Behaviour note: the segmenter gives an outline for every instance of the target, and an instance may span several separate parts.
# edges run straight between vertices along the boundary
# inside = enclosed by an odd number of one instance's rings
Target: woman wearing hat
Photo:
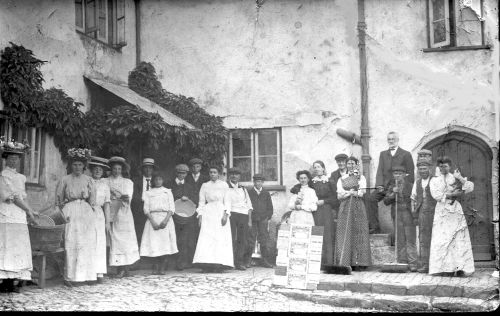
[[[106,233],[110,231],[110,224],[111,220],[110,215],[110,189],[106,180],[102,178],[105,171],[109,170],[108,161],[107,159],[98,157],[91,157],[89,164],[89,166],[96,189],[96,204],[94,207],[96,230],[96,245],[95,257],[97,277],[98,283],[102,283],[103,275],[107,273],[106,246]]]
[[[27,224],[27,215],[30,221],[34,221],[34,212],[24,200],[27,196],[25,189],[26,177],[17,172],[21,158],[28,147],[18,143],[12,143],[8,144],[0,139],[0,149],[2,152],[2,157],[5,161],[5,167],[0,176],[0,281],[1,279],[0,287],[1,291],[14,291],[19,292],[21,282],[18,283],[18,287],[14,286],[14,280],[31,280],[32,263],[30,239]]]
[[[95,259],[96,243],[96,233],[95,216],[93,207],[95,204],[95,185],[93,179],[83,173],[91,154],[91,150],[84,148],[72,148],[68,150],[68,157],[70,161],[71,173],[63,177],[59,182],[56,189],[56,204],[62,211],[68,221],[65,227],[65,253],[66,257],[65,266],[65,285],[72,286],[72,282],[96,281],[97,276]]]
[[[128,173],[130,168],[128,164],[124,158],[115,156],[109,159],[108,164],[111,169],[111,176],[106,179],[111,193],[111,206],[110,204],[112,222],[110,233],[110,266],[118,266],[118,272],[116,277],[121,278],[129,275],[129,266],[140,259],[138,246],[133,217],[130,205],[130,200],[133,194],[133,189],[134,185],[132,181],[123,177],[121,173]]]

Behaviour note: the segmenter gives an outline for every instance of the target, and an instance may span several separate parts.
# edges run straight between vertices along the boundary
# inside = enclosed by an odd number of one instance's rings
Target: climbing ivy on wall
[[[177,127],[166,124],[159,114],[145,111],[134,105],[127,104],[116,106],[107,112],[97,108],[84,113],[80,109],[82,103],[77,103],[62,90],[54,88],[46,89],[42,87],[44,80],[40,68],[44,62],[36,58],[32,51],[16,44],[11,43],[1,52],[0,69],[0,83],[1,97],[5,105],[4,113],[14,126],[23,128],[36,126],[41,127],[54,137],[54,141],[65,160],[68,148],[84,146],[92,149],[94,153],[107,157],[114,155],[127,156],[127,149],[140,147],[154,149],[167,145],[175,151],[180,161],[186,161],[194,156],[200,157],[208,164],[222,165],[227,134],[220,118],[207,113],[196,104],[193,99],[168,93],[162,89],[151,64],[142,63],[130,74],[129,81],[132,88],[137,92],[155,102],[199,128],[193,131],[183,127]]]
[[[213,165],[222,166],[222,159],[226,151],[226,145],[228,133],[227,129],[222,125],[222,118],[208,113],[195,102],[193,98],[189,98],[184,96],[171,93],[163,89],[159,81],[154,67],[151,63],[141,62],[129,75],[128,81],[129,87],[140,95],[158,104],[167,110],[192,124],[197,128],[201,130],[201,133],[189,133],[188,141],[191,146],[180,146],[178,153],[186,161],[193,156],[197,156],[203,159],[206,165]],[[183,150],[189,147],[189,151]]]

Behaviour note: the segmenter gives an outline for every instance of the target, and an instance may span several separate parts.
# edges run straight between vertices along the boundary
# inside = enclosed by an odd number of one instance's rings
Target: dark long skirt
[[[322,257],[321,261],[322,265],[332,265],[334,257],[335,233],[334,219],[332,207],[328,203],[318,207],[317,211],[313,212],[314,221],[316,226],[324,226],[323,238],[322,253]]]
[[[335,261],[336,265],[347,266],[368,266],[372,265],[367,214],[365,208],[362,198],[354,197],[350,197],[342,201],[339,209],[337,221]]]

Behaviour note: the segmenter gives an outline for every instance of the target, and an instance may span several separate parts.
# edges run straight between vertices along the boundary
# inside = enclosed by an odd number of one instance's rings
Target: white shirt
[[[394,156],[398,148],[398,146],[394,147],[394,149],[390,149],[391,156]]]
[[[262,187],[260,190],[255,187],[254,188],[254,189],[259,196],[262,191]]]
[[[302,198],[301,206],[301,210],[308,212],[315,212],[317,209],[317,203],[318,199],[315,190],[306,185],[307,186],[302,186],[298,194],[293,194],[290,199],[287,207],[291,210],[295,210],[296,206],[295,203],[298,197]]]
[[[411,195],[411,199],[415,201],[416,201],[417,197],[417,193],[416,191],[417,181],[419,180],[416,180],[413,186]],[[431,178],[431,176],[430,176],[426,179],[424,179],[422,178],[421,186],[424,192],[424,198],[425,196],[425,189],[427,186]]]
[[[197,182],[200,176],[200,173],[194,174],[193,172],[192,174],[193,178],[195,182]]]
[[[349,191],[346,191],[343,187],[342,183],[342,179],[349,177],[349,174],[344,174],[337,182],[337,195],[340,200],[349,196]],[[359,184],[359,189],[357,192],[358,196],[361,197],[365,194],[366,190],[366,179],[363,175],[360,175]]]
[[[185,180],[181,180],[177,178],[175,178],[175,181],[177,185],[185,184],[184,183]]]
[[[151,178],[146,178],[144,175],[143,178],[143,182],[142,199],[144,202],[145,194],[146,190],[147,192],[147,180],[145,179],[149,179],[149,190],[151,190],[152,186],[152,182]]]
[[[232,212],[248,215],[248,211],[253,208],[252,204],[250,200],[249,196],[244,187],[239,188],[237,184],[230,183],[230,186],[226,194],[227,194],[226,198],[227,204],[226,202],[227,211]]]

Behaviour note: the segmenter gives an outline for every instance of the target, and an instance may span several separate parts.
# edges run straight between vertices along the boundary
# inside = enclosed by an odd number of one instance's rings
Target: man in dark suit
[[[176,266],[177,270],[181,270],[191,267],[196,245],[196,231],[198,226],[197,215],[195,211],[192,215],[181,212],[177,209],[172,217],[174,221],[176,234],[177,246],[179,251],[176,260]],[[191,200],[197,207],[199,198],[198,192],[194,182],[189,182],[185,180],[189,170],[188,166],[184,164],[180,164],[176,166],[176,177],[167,184],[167,188],[171,189],[175,201],[179,200],[184,201]]]
[[[140,244],[145,223],[147,219],[143,209],[144,201],[144,192],[149,191],[152,187],[152,183],[151,181],[154,169],[157,169],[154,159],[150,158],[144,158],[142,164],[142,174],[140,177],[133,179],[134,189],[132,198],[131,203],[131,208],[133,216],[135,229],[137,237],[138,242],[139,246]]]
[[[368,214],[369,224],[369,230],[370,234],[376,233],[380,233],[380,229],[378,217],[378,202],[384,198],[387,192],[386,191],[392,178],[393,178],[392,171],[393,166],[401,166],[405,168],[407,176],[406,180],[413,184],[414,180],[414,163],[411,154],[398,146],[399,140],[399,135],[395,132],[390,132],[387,136],[387,140],[389,145],[389,149],[381,152],[380,154],[378,167],[376,175],[376,184],[377,190],[372,192],[366,196],[365,202]]]
[[[187,175],[186,180],[186,181],[191,182],[195,184],[197,189],[197,193],[198,195],[202,184],[211,180],[210,179],[207,175],[201,173],[202,166],[203,162],[200,158],[194,158],[189,161],[189,162],[191,173]]]
[[[252,225],[249,229],[247,249],[244,259],[245,264],[247,268],[251,268],[251,258],[254,248],[257,239],[259,243],[262,257],[261,263],[262,267],[271,268],[274,266],[268,262],[270,252],[268,243],[269,239],[268,223],[273,214],[273,206],[271,197],[269,192],[263,188],[264,178],[263,174],[255,174],[253,177],[254,183],[254,187],[250,190],[248,192],[253,208],[252,215]]]

